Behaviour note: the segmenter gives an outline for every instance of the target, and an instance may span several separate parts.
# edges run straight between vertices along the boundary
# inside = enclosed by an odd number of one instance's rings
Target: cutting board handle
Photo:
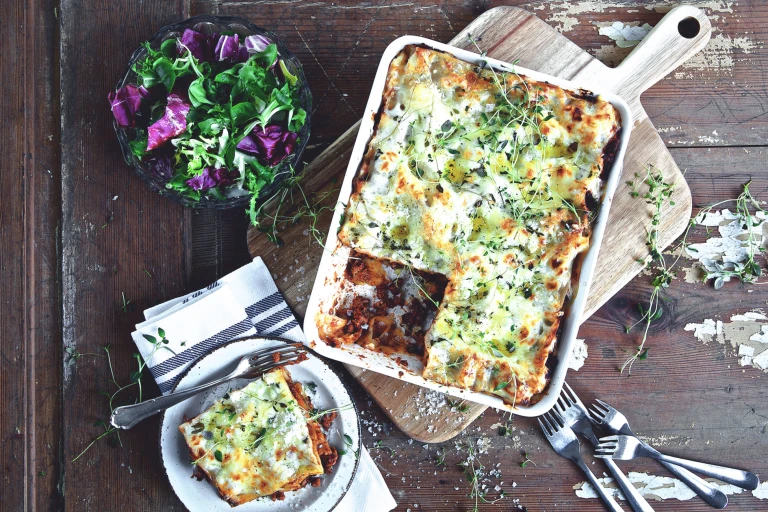
[[[682,5],[670,10],[620,65],[614,71],[613,90],[621,91],[620,95],[628,100],[633,100],[650,87],[705,47],[711,36],[711,24],[704,12],[694,6]]]

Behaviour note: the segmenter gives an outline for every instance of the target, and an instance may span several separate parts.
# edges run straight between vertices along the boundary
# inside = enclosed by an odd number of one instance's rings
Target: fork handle
[[[658,452],[654,455],[658,460],[679,466],[717,479],[727,483],[732,484],[747,490],[755,490],[759,484],[759,478],[753,473],[738,469],[720,466],[668,456]]]
[[[681,467],[665,462],[659,461],[662,465],[712,507],[718,509],[722,509],[726,507],[728,503],[728,497],[724,493],[693,473]]]
[[[613,476],[631,508],[635,512],[654,512],[654,510],[643,497],[612,459],[603,459],[606,465]]]
[[[191,397],[201,392],[216,386],[235,377],[235,372],[214,381],[210,382],[187,389],[149,400],[136,404],[118,407],[113,412],[110,418],[110,423],[115,427],[121,429],[129,429],[141,421],[186,400]]]
[[[574,461],[584,473],[597,494],[598,494],[603,501],[606,508],[612,512],[623,512],[623,510],[613,498],[612,496],[607,493],[593,473],[582,460]]]

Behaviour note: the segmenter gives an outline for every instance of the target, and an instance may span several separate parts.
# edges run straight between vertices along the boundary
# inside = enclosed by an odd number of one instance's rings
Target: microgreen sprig
[[[535,462],[531,459],[530,458],[528,452],[523,452],[524,460],[520,463],[520,467],[525,468],[529,465],[527,464],[532,464],[536,466]]]
[[[490,500],[487,494],[488,493],[487,486],[483,483],[488,481],[486,470],[479,457],[479,453],[476,447],[481,442],[480,439],[474,439],[468,438],[454,443],[454,449],[448,450],[444,449],[438,452],[438,456],[435,462],[436,466],[446,468],[446,459],[449,454],[455,452],[463,457],[456,465],[463,473],[470,485],[468,497],[474,500],[472,512],[478,512],[480,503],[484,503],[493,504],[507,497],[502,489],[496,499]]]
[[[391,448],[387,446],[383,445],[383,440],[379,440],[375,442],[371,448],[371,450],[379,450],[388,451],[391,457],[394,457],[395,453],[394,449]]]
[[[334,210],[333,206],[321,204],[337,192],[337,188],[328,191],[315,198],[311,202],[300,183],[302,176],[298,175],[291,169],[291,176],[283,182],[278,190],[260,206],[256,208],[256,197],[253,198],[247,212],[252,224],[260,231],[266,234],[269,240],[276,245],[282,245],[282,241],[279,236],[279,232],[288,226],[293,225],[306,217],[309,221],[309,233],[317,244],[324,246],[325,240],[325,234],[318,227],[319,218],[324,212]],[[294,209],[293,213],[285,214],[280,212],[287,208]],[[294,199],[294,190],[301,195],[298,201]]]
[[[145,361],[140,354],[134,352],[133,356],[137,362],[139,368],[131,373],[129,383],[120,385],[117,381],[114,369],[109,344],[103,347],[104,355],[93,353],[80,353],[72,347],[68,347],[67,351],[70,356],[70,360],[68,364],[73,365],[72,360],[76,361],[84,355],[106,357],[110,376],[108,381],[115,389],[112,393],[103,390],[99,393],[108,399],[109,412],[110,416],[116,407],[116,398],[126,390],[134,386],[138,386],[138,395],[134,403],[143,402],[143,392],[141,382],[148,361],[151,361],[155,353],[160,350],[168,350],[173,352],[167,345],[168,341],[162,328],[158,328],[157,337],[145,335],[145,339],[155,345]],[[72,459],[73,463],[82,457],[97,441],[110,435],[115,434],[121,447],[120,431],[103,420],[99,418],[93,425],[104,428],[104,432],[95,437],[77,456]],[[149,338],[155,339],[153,343]]]
[[[353,450],[354,445],[354,441],[352,439],[348,434],[344,434],[343,437],[345,449],[339,451],[339,455],[344,455],[350,453],[357,459],[359,455],[359,450]]]

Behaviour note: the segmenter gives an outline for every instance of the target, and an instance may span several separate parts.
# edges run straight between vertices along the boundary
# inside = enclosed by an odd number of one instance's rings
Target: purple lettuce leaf
[[[240,45],[237,58],[237,62],[246,62],[250,56],[250,54],[246,46]]]
[[[250,154],[259,156],[267,165],[272,166],[276,165],[292,153],[298,136],[297,133],[290,132],[281,126],[272,124],[267,126],[263,129],[257,127],[237,144],[237,149]]]
[[[149,171],[166,182],[172,178],[173,174],[173,170],[171,160],[171,155],[167,154],[155,155],[147,157],[144,161]]]
[[[203,169],[202,173],[186,181],[186,184],[196,191],[205,191],[217,187],[223,187],[233,184],[240,175],[239,171],[235,170],[229,171],[224,168],[207,167]]]
[[[112,112],[119,126],[124,127],[135,127],[135,117],[141,106],[142,99],[149,96],[149,92],[143,87],[138,87],[132,84],[129,84],[116,91],[109,93],[108,97],[111,107]]]
[[[261,35],[250,35],[245,38],[244,43],[246,48],[249,53],[258,53],[264,51],[268,45],[273,43],[269,39]]]
[[[147,150],[150,151],[162,145],[170,139],[184,132],[187,127],[186,117],[190,109],[190,105],[187,99],[183,98],[177,94],[171,92],[168,96],[164,115],[148,128],[148,143]]]
[[[215,48],[215,61],[224,61],[233,62],[237,60],[239,56],[239,52],[240,48],[239,43],[239,36],[236,34],[232,36],[224,35],[220,36]]]
[[[215,49],[219,38],[218,34],[207,35],[191,29],[185,29],[177,47],[177,51],[179,55],[184,55],[187,49],[195,58],[201,61],[208,62],[214,61]]]

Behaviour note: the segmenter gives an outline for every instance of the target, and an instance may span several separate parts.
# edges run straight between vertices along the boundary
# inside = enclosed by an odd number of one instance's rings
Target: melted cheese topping
[[[435,320],[426,336],[427,352],[424,377],[441,383],[498,395],[510,403],[525,404],[544,389],[547,381],[546,360],[554,345],[564,300],[570,289],[573,261],[589,244],[589,223],[600,192],[603,156],[617,135],[620,115],[609,102],[585,92],[576,93],[514,74],[482,69],[444,53],[420,47],[408,47],[391,62],[380,117],[351,196],[339,235],[341,242],[371,256],[399,262],[417,269],[446,275],[450,281]]]
[[[240,504],[283,490],[295,489],[309,476],[324,474],[324,470],[308,424],[307,413],[300,406],[289,387],[290,378],[282,368],[268,373],[239,390],[230,392],[227,398],[219,399],[206,411],[179,427],[189,448],[191,456],[215,486],[222,497],[232,504]]]

